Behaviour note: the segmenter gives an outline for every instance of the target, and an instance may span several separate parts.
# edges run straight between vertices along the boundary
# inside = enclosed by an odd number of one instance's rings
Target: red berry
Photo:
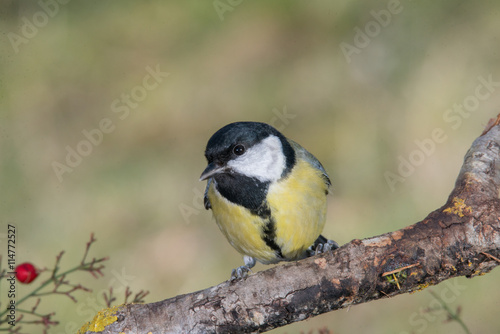
[[[16,277],[18,281],[22,283],[27,284],[31,283],[38,275],[38,273],[35,267],[30,263],[26,262],[21,264],[16,267]]]

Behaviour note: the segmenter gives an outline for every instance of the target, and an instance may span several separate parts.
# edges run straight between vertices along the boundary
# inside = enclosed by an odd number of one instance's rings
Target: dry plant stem
[[[485,252],[482,252],[482,254],[493,260],[498,261],[496,262],[500,263],[500,259],[499,259],[496,257],[492,256],[492,255]]]
[[[407,269],[420,265],[419,263],[415,263],[415,264],[408,265],[388,272],[383,273],[382,276],[392,275]]]
[[[424,220],[397,231],[362,240],[354,240],[334,251],[297,262],[284,264],[255,274],[233,283],[226,281],[214,287],[154,303],[125,305],[116,312],[117,320],[106,327],[102,333],[181,333],[204,333],[261,332],[315,316],[319,314],[382,298],[419,290],[457,276],[472,277],[487,273],[499,264],[493,257],[500,258],[500,208],[499,197],[500,175],[500,127],[497,122],[492,122],[487,132],[475,140],[467,154],[455,185],[445,205],[429,214]],[[402,272],[404,266],[404,275],[400,275],[397,286],[382,274]]]
[[[458,309],[457,312],[453,312],[450,308],[435,292],[431,291],[430,292],[435,299],[439,302],[441,306],[446,312],[450,321],[453,320],[457,322],[462,328],[466,334],[470,334],[470,331],[466,325],[461,318]]]
[[[96,240],[92,234],[89,242],[87,243],[84,255],[79,265],[70,269],[60,273],[60,264],[64,251],[61,251],[56,257],[54,267],[51,271],[49,278],[41,282],[39,286],[27,294],[16,301],[16,308],[20,315],[17,319],[16,324],[45,324],[44,332],[50,326],[57,324],[57,321],[52,321],[51,318],[55,313],[51,313],[44,315],[36,312],[41,300],[40,297],[51,295],[63,295],[69,297],[73,302],[77,302],[73,292],[80,291],[88,292],[92,291],[80,284],[71,284],[66,277],[73,272],[78,271],[86,271],[90,273],[96,278],[103,275],[101,270],[105,267],[101,263],[107,260],[107,257],[87,261],[87,257],[90,247]],[[20,308],[19,306],[32,298],[38,298],[31,311]],[[8,308],[0,312],[0,326],[3,326],[7,321],[7,316]],[[36,317],[40,320],[35,320],[29,321],[25,320],[21,320],[23,315],[31,315]],[[14,331],[18,331],[20,327],[18,326],[14,329],[9,327],[6,329],[0,327],[0,331],[9,330]],[[52,290],[44,289],[53,284]],[[0,272],[2,276],[5,271]]]

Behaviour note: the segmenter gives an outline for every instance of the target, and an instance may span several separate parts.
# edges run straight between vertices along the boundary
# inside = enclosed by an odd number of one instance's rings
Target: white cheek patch
[[[286,165],[281,142],[277,136],[271,135],[249,149],[242,155],[235,159],[228,162],[227,164],[230,168],[239,173],[250,177],[254,177],[263,182],[268,181],[276,181],[280,178]]]

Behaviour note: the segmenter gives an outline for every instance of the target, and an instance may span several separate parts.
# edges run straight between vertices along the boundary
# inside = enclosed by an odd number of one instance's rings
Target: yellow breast
[[[325,182],[320,171],[312,167],[305,160],[299,160],[289,176],[284,180],[277,182],[270,186],[267,199],[272,211],[272,214],[276,222],[276,228],[277,244],[281,247],[283,255],[288,259],[294,260],[302,257],[305,250],[314,243],[322,231],[326,220],[326,194],[328,187]]]
[[[299,160],[287,177],[270,185],[267,196],[267,201],[270,208],[272,217],[276,225],[276,243],[280,248],[285,260],[296,260],[302,258],[306,249],[313,244],[323,229],[326,217],[326,198],[327,186],[320,171],[303,160]],[[277,258],[276,252],[266,245],[263,239],[263,226],[265,222],[258,216],[251,213],[248,209],[230,202],[220,195],[212,182],[208,192],[208,196],[211,203],[214,216],[219,227],[230,243],[238,252],[255,258],[265,264],[278,262],[283,259]]]

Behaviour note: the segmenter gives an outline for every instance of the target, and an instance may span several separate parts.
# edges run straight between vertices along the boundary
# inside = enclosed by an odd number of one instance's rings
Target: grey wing
[[[288,139],[288,140],[294,149],[298,157],[303,159],[310,163],[311,165],[317,169],[322,172],[322,175],[328,187],[332,186],[331,185],[331,182],[329,177],[326,171],[323,166],[317,158],[299,144],[292,140]]]
[[[211,209],[211,205],[210,201],[208,197],[208,192],[210,185],[212,181],[212,178],[209,178],[207,182],[207,185],[204,194],[204,205],[206,210],[207,210]]]

